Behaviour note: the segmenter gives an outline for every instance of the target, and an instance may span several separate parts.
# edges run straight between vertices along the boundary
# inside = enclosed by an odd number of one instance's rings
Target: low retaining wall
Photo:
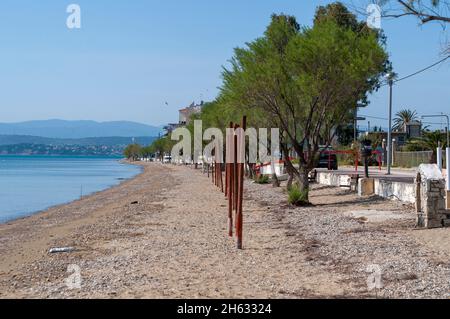
[[[337,187],[350,187],[351,185],[351,176],[349,175],[341,175],[333,173],[327,172],[317,172],[317,182],[322,185],[332,186]]]
[[[374,182],[374,190],[375,194],[381,197],[394,200],[398,200],[404,202],[411,203],[415,203],[415,185],[412,183],[408,183],[375,179]],[[332,186],[337,187],[351,187],[351,175],[346,175],[338,174],[330,172],[317,172],[317,182],[322,185]]]
[[[377,179],[375,179],[374,183],[375,185],[374,190],[376,195],[384,198],[395,199],[399,200],[403,202],[411,203],[415,203],[415,196],[416,196],[415,192],[416,188],[415,184],[410,183],[396,182],[389,181]]]

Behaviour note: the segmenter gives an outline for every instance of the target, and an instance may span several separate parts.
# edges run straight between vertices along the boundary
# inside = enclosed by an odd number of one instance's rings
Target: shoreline
[[[23,216],[4,221],[5,222],[0,222],[0,226],[5,225],[11,224],[18,221],[25,220],[32,217],[46,212],[50,210],[60,208],[90,197],[106,191],[120,186],[125,183],[138,177],[144,173],[144,169],[142,165],[133,163],[125,159],[117,160],[118,163],[122,164],[135,166],[140,167],[140,171],[135,175],[131,177],[127,178],[121,178],[123,179],[118,178],[116,179],[119,183],[112,185],[100,190],[91,193],[86,195],[82,195],[82,197],[57,204],[53,205],[34,211],[27,213]],[[22,156],[21,154],[16,156]]]
[[[236,250],[236,242],[227,236],[228,210],[224,195],[198,170],[182,166],[163,165],[155,163],[136,163],[144,168],[142,174],[115,187],[72,203],[0,227],[0,298],[57,298],[106,299],[125,298],[224,299],[262,298],[276,299],[295,298],[449,298],[450,284],[447,280],[450,268],[446,262],[450,256],[450,240],[446,229],[423,231],[413,230],[415,220],[414,209],[408,205],[375,197],[361,198],[347,190],[313,184],[310,195],[313,206],[306,208],[288,206],[284,188],[275,189],[270,185],[259,185],[245,180],[244,211],[244,251]],[[352,211],[368,210],[368,206],[375,211],[391,211],[396,218],[373,222],[364,222],[347,214]],[[367,265],[379,265],[383,271],[384,288],[378,292],[367,290]],[[82,280],[80,288],[72,289],[65,284],[72,272],[68,270],[71,265],[78,266]],[[72,253],[50,254],[48,250],[55,247],[75,247]]]
[[[19,257],[26,255],[25,253],[11,254],[6,252],[11,252],[15,248],[21,249],[22,241],[14,241],[15,235],[27,239],[27,237],[42,237],[40,231],[43,228],[47,228],[46,222],[52,221],[52,226],[64,229],[70,225],[76,223],[78,219],[89,218],[89,216],[75,216],[71,213],[85,205],[89,207],[93,203],[109,198],[109,194],[119,192],[123,189],[127,189],[130,184],[138,182],[147,172],[146,167],[140,164],[128,164],[142,167],[141,170],[136,176],[123,180],[118,184],[98,192],[93,193],[82,198],[50,207],[36,212],[31,215],[16,219],[0,224],[0,254],[2,257],[0,264],[0,275],[9,272],[15,268],[13,264],[6,265],[7,256],[13,259],[16,265],[24,261]],[[39,255],[47,254],[49,248],[44,250],[40,247],[39,252],[31,241],[23,246],[30,244],[28,252],[31,258],[24,258],[29,260]],[[54,235],[44,235],[46,242],[50,242]],[[86,215],[89,215],[89,210]],[[62,214],[59,212],[66,212]]]

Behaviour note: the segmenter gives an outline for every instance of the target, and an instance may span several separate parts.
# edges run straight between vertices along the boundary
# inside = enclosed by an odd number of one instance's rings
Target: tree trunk
[[[294,172],[294,176],[295,184],[300,188],[298,189],[302,192],[306,192],[306,196],[305,200],[309,201],[309,170],[306,168],[301,166],[299,170],[295,170]]]
[[[294,178],[293,174],[289,172],[288,175],[289,173],[289,178],[287,184],[287,189],[288,191],[292,189],[293,182]]]
[[[437,164],[437,152],[438,151],[434,150],[431,157],[430,162],[430,164]]]
[[[248,164],[248,170],[249,178],[253,180],[254,178],[255,180],[254,165],[255,164]]]
[[[272,185],[275,189],[276,188],[280,187],[280,183],[276,174],[275,172],[273,175],[272,173]]]
[[[276,174],[275,165],[275,158],[273,157],[271,162],[272,178],[272,186],[275,188],[280,187],[280,183]]]
[[[294,173],[295,169],[290,162],[286,161],[285,160],[286,170],[287,174],[288,172],[289,178],[287,184],[287,188],[288,192],[292,188],[294,180]]]

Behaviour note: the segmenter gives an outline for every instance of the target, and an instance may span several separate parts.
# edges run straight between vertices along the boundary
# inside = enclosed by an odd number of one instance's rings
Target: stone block
[[[444,227],[450,227],[450,219],[446,219],[444,220],[443,221]]]
[[[359,181],[358,188],[358,195],[361,196],[369,196],[374,195],[375,191],[374,180],[373,178],[363,178]]]
[[[450,210],[450,191],[446,191],[446,209],[449,210]]]

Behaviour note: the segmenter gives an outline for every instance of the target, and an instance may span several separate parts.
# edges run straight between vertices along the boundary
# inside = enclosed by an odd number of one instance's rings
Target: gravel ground
[[[306,208],[295,208],[283,207],[286,196],[283,190],[275,190],[269,186],[262,186],[249,183],[247,187],[250,193],[263,197],[271,206],[270,215],[280,220],[286,230],[285,236],[297,238],[304,242],[309,255],[311,264],[322,270],[340,274],[345,277],[345,281],[360,289],[354,297],[409,298],[450,298],[450,264],[448,254],[443,251],[431,250],[422,244],[420,236],[414,233],[415,221],[414,207],[397,202],[384,200],[378,197],[360,198],[348,191],[340,189],[314,185],[311,194],[311,199],[314,206]],[[390,211],[403,217],[379,223],[367,223],[363,220],[346,217],[348,211],[369,210]],[[381,289],[368,290],[367,282],[371,265],[375,265],[381,272]],[[450,237],[449,231],[440,229],[442,236]],[[433,233],[435,230],[424,231]]]
[[[447,252],[429,249],[421,241],[414,228],[415,219],[412,207],[374,197],[362,199],[344,190],[314,185],[311,194],[313,206],[301,208],[289,207],[283,188],[274,189],[269,185],[258,185],[246,180],[244,239],[244,251],[235,250],[235,240],[227,237],[227,202],[224,197],[201,172],[184,167],[163,166],[156,164],[143,164],[145,171],[140,176],[117,187],[70,204],[53,208],[41,214],[0,226],[0,298],[355,298],[449,298],[450,265]],[[369,223],[363,219],[346,218],[348,211],[367,210],[393,211],[402,217],[379,223]],[[369,291],[367,281],[369,274],[366,268],[376,264],[381,270],[382,288]],[[69,265],[75,265],[80,270],[81,288],[69,289],[65,281],[72,273],[67,271]],[[49,247],[74,246],[77,252],[66,254],[47,254]]]

